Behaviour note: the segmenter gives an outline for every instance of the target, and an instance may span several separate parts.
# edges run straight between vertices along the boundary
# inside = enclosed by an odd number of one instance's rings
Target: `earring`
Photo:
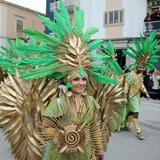
[[[88,93],[85,91],[83,91],[82,94],[84,96]]]
[[[72,96],[72,92],[71,91],[67,91],[66,94],[69,98],[70,97]]]

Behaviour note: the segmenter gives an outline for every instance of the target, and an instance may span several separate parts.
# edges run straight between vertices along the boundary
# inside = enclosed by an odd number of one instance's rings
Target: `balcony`
[[[62,0],[68,11],[69,12],[73,12],[73,6],[75,6],[78,10],[80,6],[79,0]],[[55,2],[52,2],[50,5],[50,11],[53,12],[55,10],[57,10],[58,12],[59,8],[59,1]]]
[[[151,34],[149,33],[153,30],[157,30],[157,36],[155,37],[160,38],[160,21],[151,21],[149,22],[144,22],[143,27],[143,32],[144,36],[147,36]]]

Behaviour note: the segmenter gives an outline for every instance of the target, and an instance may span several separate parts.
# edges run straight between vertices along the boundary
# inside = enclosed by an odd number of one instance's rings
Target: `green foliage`
[[[82,36],[83,34],[84,20],[84,12],[82,10],[78,10],[78,12],[74,6],[74,20],[75,20],[74,24],[74,28],[77,34],[78,35]]]
[[[44,23],[48,29],[60,38],[62,38],[63,37],[56,23],[52,21],[48,18],[40,15],[37,13],[36,14]]]
[[[90,51],[92,51],[98,49],[102,44],[103,40],[99,39],[95,40],[93,42],[89,43],[88,47]]]
[[[29,36],[41,41],[46,42],[44,43],[49,44],[53,46],[57,46],[61,44],[61,40],[59,38],[55,38],[51,36],[45,34],[37,30],[25,29],[21,30],[26,34],[29,35]]]
[[[89,27],[91,28],[88,28],[86,32],[83,36],[83,41],[85,42],[89,42],[92,35],[96,33],[97,31],[98,33],[98,28],[94,27]]]

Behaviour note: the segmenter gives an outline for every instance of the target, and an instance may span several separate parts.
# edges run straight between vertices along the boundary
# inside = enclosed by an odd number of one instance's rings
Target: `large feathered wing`
[[[51,98],[57,97],[59,89],[58,90],[59,83],[53,79],[47,80],[45,78],[28,80],[19,79],[20,73],[17,71],[16,77],[9,74],[8,79],[1,83],[0,88],[0,95],[1,99],[0,104],[0,108],[2,111],[0,115],[0,124],[4,124],[3,131],[6,135],[6,139],[10,143],[12,150],[12,154],[15,154],[15,159],[23,160],[24,159],[30,159],[41,160],[41,154],[40,141],[42,141],[41,137],[39,136],[38,132],[40,132],[38,125],[42,120],[42,113],[50,101]]]
[[[103,145],[105,152],[107,149],[107,144],[109,141],[111,134],[111,132],[115,132],[114,122],[119,124],[119,120],[118,120],[117,116],[121,116],[121,114],[119,110],[122,108],[124,108],[124,106],[122,103],[122,102],[124,99],[122,95],[123,91],[123,87],[122,83],[117,84],[119,85],[102,84],[98,83],[91,77],[90,78],[90,85],[88,86],[88,90],[89,94],[93,95],[93,96],[98,103],[101,107],[101,108],[97,113],[97,118],[99,121],[99,123],[98,123],[102,130],[102,135]],[[124,76],[117,76],[116,78],[118,82],[123,81]],[[113,78],[113,75],[110,75],[110,78]]]

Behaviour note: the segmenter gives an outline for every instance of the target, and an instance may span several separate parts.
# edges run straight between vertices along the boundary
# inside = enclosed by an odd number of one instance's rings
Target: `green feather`
[[[8,38],[6,38],[9,45],[11,49],[13,49],[13,45],[10,40],[10,38],[6,37]]]
[[[9,49],[2,46],[0,47],[8,54],[12,54],[12,53]]]
[[[63,37],[61,33],[61,31],[58,27],[56,23],[52,21],[48,18],[40,15],[37,13],[35,13],[44,23],[48,29],[60,38],[62,38]]]
[[[156,60],[151,59],[153,60],[150,59],[148,62],[149,63],[155,63],[159,62],[156,58]]]
[[[133,38],[134,45],[135,45],[138,52],[142,54],[143,54],[142,50],[138,41],[136,40],[138,39]]]
[[[149,51],[149,53],[153,54],[153,52],[152,52],[158,44],[159,44],[160,40],[155,40],[155,41],[151,43]]]
[[[127,48],[132,51],[132,52],[136,57],[138,54],[138,52],[130,46],[127,44]]]
[[[91,38],[91,36],[97,32],[98,32],[98,28],[94,27],[89,27],[91,28],[88,28],[86,32],[83,36],[83,41],[85,42],[89,42]]]
[[[101,46],[103,51],[109,55],[110,55],[110,52],[108,51],[106,45],[105,48],[103,44],[102,46]]]
[[[91,70],[94,72],[99,72],[100,70],[102,74],[103,73],[106,71],[106,65],[102,65],[94,64],[93,65]]]
[[[78,12],[74,6],[74,20],[75,20],[74,24],[74,28],[77,34],[82,36],[83,34],[84,21],[84,17],[82,16],[84,16],[84,12],[82,10],[78,10]]]
[[[110,39],[107,45],[107,48],[110,54],[114,54],[115,52],[114,45]]]
[[[93,42],[89,43],[88,47],[90,51],[92,51],[100,47],[101,45],[102,47],[102,44],[103,40],[99,39],[95,40]]]
[[[42,57],[30,58],[22,60],[21,60],[19,64],[24,64],[36,66],[47,65],[51,64],[55,64],[57,61],[57,59],[52,58],[54,57],[49,56],[45,57],[41,56]]]
[[[30,45],[36,45],[37,43],[35,38],[31,37],[29,37],[30,39]]]
[[[18,38],[16,38],[16,42],[15,45],[16,47],[19,46],[27,44],[22,40]]]
[[[160,58],[160,56],[158,55],[152,55],[150,58],[151,60],[158,59]]]
[[[21,74],[20,78],[27,79],[35,79],[43,77],[50,75],[54,74],[53,73],[54,64],[46,67],[44,67],[33,69],[29,71],[22,73],[22,76]]]
[[[108,63],[109,65],[113,71],[115,75],[119,75],[123,73],[123,70],[122,69],[115,59],[114,59],[110,61],[108,61]]]
[[[160,47],[156,48],[156,49],[152,51],[152,54],[154,54],[160,51]]]
[[[92,61],[105,60],[105,61],[109,59],[110,57],[111,56],[97,54],[91,54],[92,60]]]
[[[141,34],[140,35],[140,39],[142,50],[145,50],[145,43],[143,38]]]
[[[68,11],[62,1],[60,0],[59,4],[59,8],[61,16],[63,17],[67,26],[71,33],[72,29],[72,25],[70,19],[70,15],[69,17]]]
[[[33,45],[29,45],[25,44],[27,45],[20,46],[16,48],[26,53],[36,54],[39,53],[37,54],[42,54],[53,53],[54,50],[47,46],[41,46]]]
[[[148,52],[149,54],[150,42],[148,37],[146,37],[145,45],[145,49],[144,53],[147,53]]]
[[[34,38],[44,42],[53,46],[59,46],[57,45],[61,44],[61,42],[59,38],[54,38],[51,36],[45,34],[37,30],[23,29],[22,31],[26,34]]]
[[[61,15],[60,13],[55,10],[54,11],[54,17],[56,21],[58,27],[61,32],[61,33],[63,36],[64,37],[70,33],[71,32],[67,25],[66,26],[65,20]]]
[[[150,33],[149,38],[150,43],[151,42],[155,39],[157,32],[158,31],[154,30]]]
[[[136,56],[132,54],[128,51],[126,50],[122,50],[124,54],[125,54],[134,59],[136,59]]]
[[[78,67],[79,72],[82,77],[84,75],[84,71],[82,67]]]
[[[150,70],[152,70],[156,68],[153,64],[149,63],[147,63],[146,68]]]
[[[71,83],[70,84],[70,80],[69,79],[66,83],[67,88],[72,88],[73,87]]]
[[[94,79],[103,84],[113,84],[117,85],[119,83],[115,80],[117,79],[111,78],[106,76],[101,74],[102,73],[92,72],[90,73],[93,74]]]

